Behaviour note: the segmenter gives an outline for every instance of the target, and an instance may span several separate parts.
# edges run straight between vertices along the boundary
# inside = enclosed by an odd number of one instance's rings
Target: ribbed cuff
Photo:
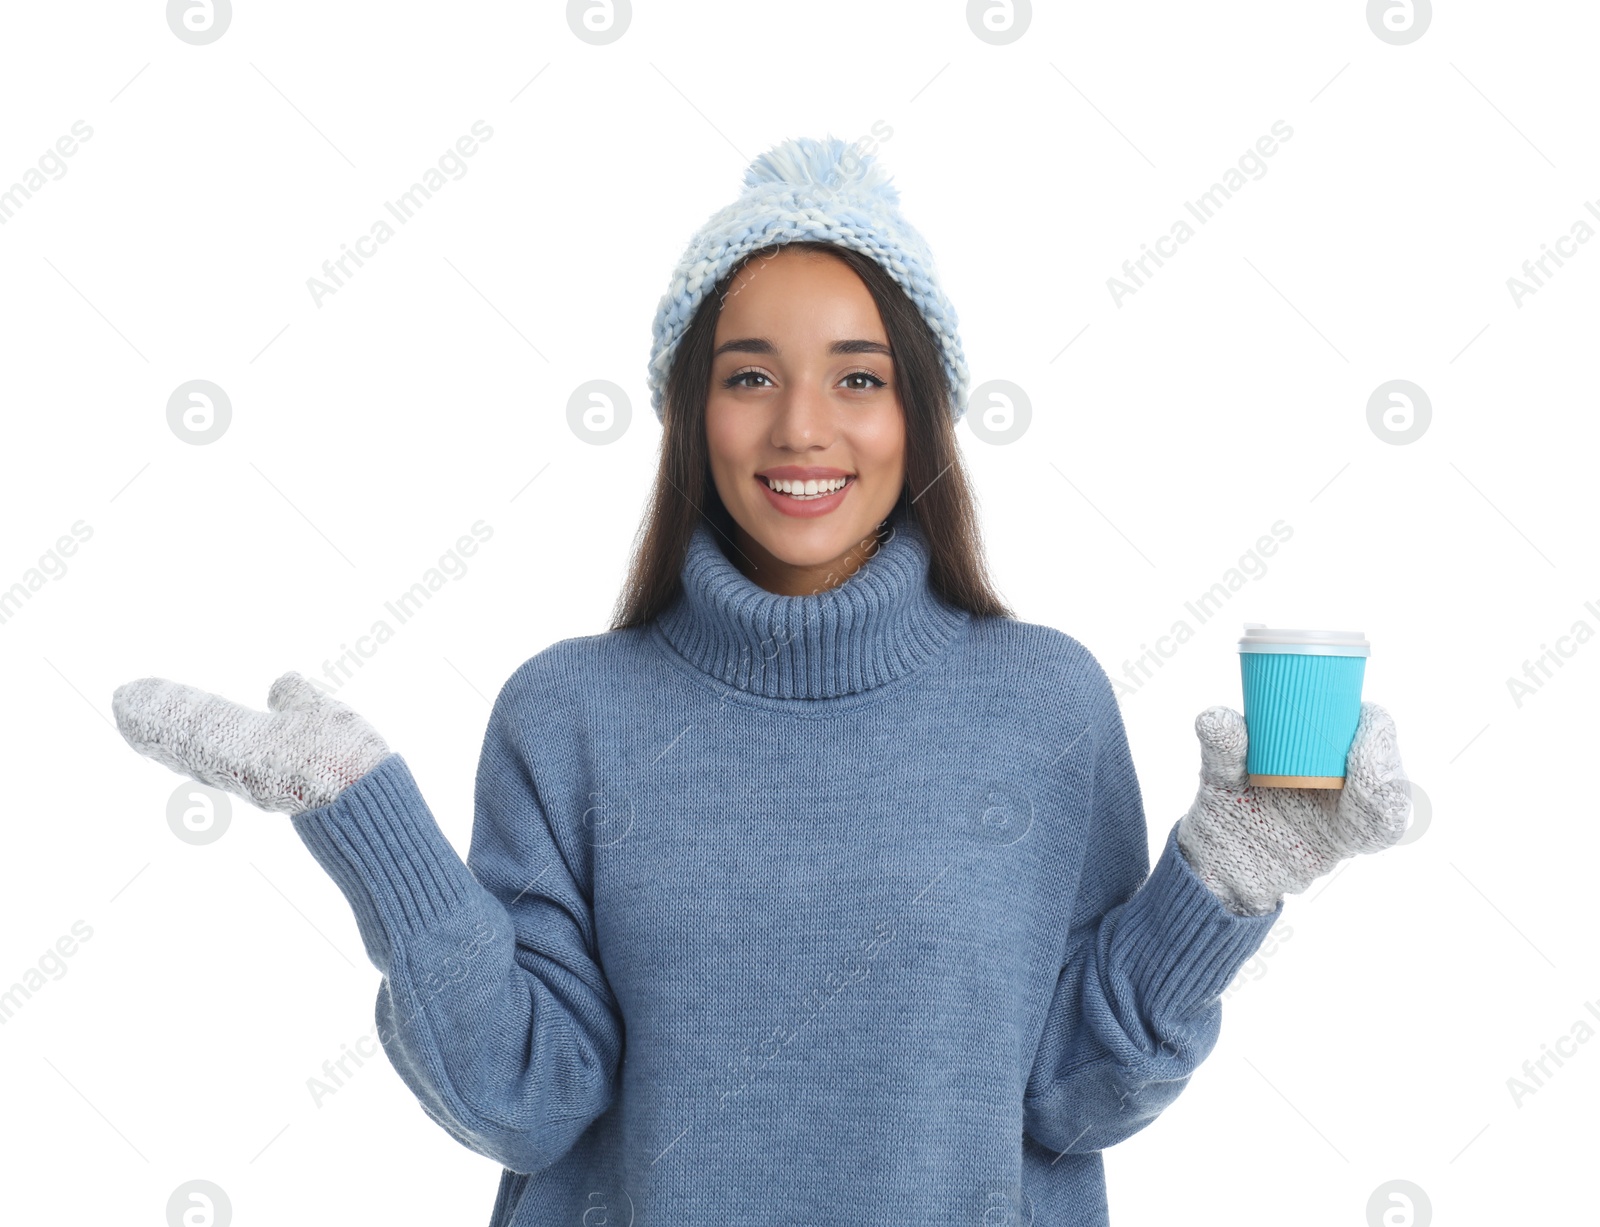
[[[438,826],[401,755],[392,753],[324,806],[291,816],[295,830],[350,903],[370,958],[387,951],[392,936],[406,937],[435,925],[459,908],[479,885]]]
[[[1217,998],[1259,946],[1282,912],[1282,904],[1263,916],[1242,916],[1228,910],[1189,866],[1177,844],[1175,823],[1150,877],[1128,903],[1113,942],[1122,947],[1116,960],[1129,968],[1129,976],[1147,1018],[1185,1017]]]

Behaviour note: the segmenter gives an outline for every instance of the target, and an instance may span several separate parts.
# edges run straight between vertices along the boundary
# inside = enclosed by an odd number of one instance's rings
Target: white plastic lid
[[[1361,631],[1344,631],[1312,629],[1269,628],[1263,623],[1244,623],[1245,635],[1239,639],[1239,651],[1244,652],[1269,652],[1368,656],[1371,646]]]

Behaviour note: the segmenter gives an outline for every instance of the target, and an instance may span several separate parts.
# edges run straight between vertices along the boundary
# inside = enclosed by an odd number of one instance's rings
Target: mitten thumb
[[[309,681],[296,671],[288,671],[274,681],[269,690],[267,701],[268,709],[272,711],[311,711],[329,700],[329,696],[320,691]]]
[[[1234,790],[1245,788],[1248,778],[1246,768],[1247,746],[1246,727],[1241,713],[1225,706],[1212,706],[1198,715],[1195,722],[1195,730],[1201,746],[1202,761],[1200,775],[1201,783]]]

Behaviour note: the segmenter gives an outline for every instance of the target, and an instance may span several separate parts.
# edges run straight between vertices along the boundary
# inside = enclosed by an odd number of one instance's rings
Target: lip
[[[854,476],[847,471],[836,467],[814,466],[780,465],[756,472],[756,476],[776,479],[793,480],[827,479]]]
[[[830,495],[801,501],[773,490],[761,474],[753,477],[770,505],[780,513],[793,518],[814,518],[828,514],[840,506],[857,483],[855,477],[840,470],[807,469],[796,466],[785,466],[767,471],[765,475],[790,480],[830,477],[851,477],[844,486]]]

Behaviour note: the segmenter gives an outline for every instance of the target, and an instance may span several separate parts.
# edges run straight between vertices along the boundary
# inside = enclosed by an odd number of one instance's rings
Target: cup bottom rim
[[[1303,776],[1248,774],[1248,781],[1251,786],[1262,787],[1343,789],[1347,780],[1342,776]]]

